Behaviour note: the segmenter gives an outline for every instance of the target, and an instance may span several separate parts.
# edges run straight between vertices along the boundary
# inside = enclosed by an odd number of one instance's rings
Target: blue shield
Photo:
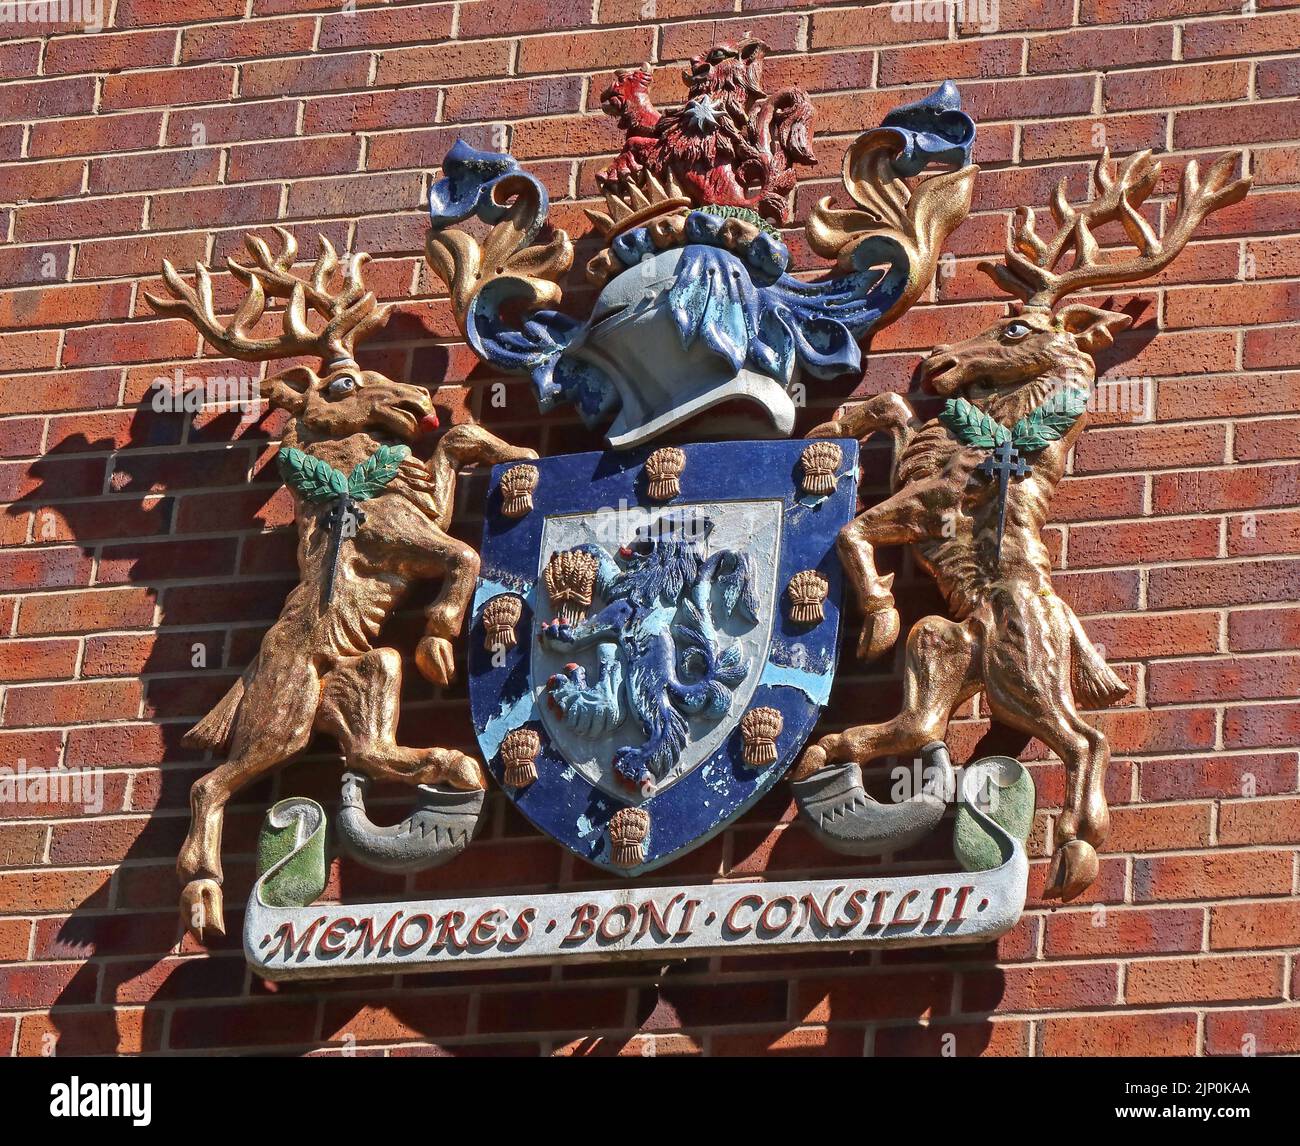
[[[544,832],[596,866],[632,875],[649,871],[709,839],[775,784],[808,737],[830,693],[840,621],[841,574],[834,539],[856,509],[857,444],[843,439],[819,448],[820,475],[810,479],[806,441],[691,444],[676,448],[567,455],[493,469],[470,635],[470,694],[476,734],[487,766],[522,812]]]

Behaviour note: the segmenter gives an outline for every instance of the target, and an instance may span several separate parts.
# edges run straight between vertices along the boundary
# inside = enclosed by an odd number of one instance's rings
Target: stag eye
[[[1005,326],[1002,332],[1004,337],[1011,340],[1018,340],[1023,338],[1031,332],[1032,328],[1026,323],[1019,321],[1015,321]]]
[[[344,374],[334,379],[329,383],[326,392],[330,398],[339,398],[351,393],[357,388],[357,380],[351,375]]]
[[[709,54],[708,58],[710,62],[717,63],[729,58],[730,53],[721,49],[715,49]]]

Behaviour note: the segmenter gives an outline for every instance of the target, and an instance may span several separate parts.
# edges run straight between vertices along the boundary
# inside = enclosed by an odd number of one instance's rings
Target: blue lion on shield
[[[689,717],[717,720],[728,712],[734,690],[745,680],[752,667],[739,644],[722,647],[717,624],[734,617],[751,626],[757,622],[758,608],[751,557],[730,548],[707,554],[707,539],[714,525],[700,512],[686,509],[669,512],[641,526],[632,539],[619,547],[617,560],[598,546],[583,544],[569,552],[586,553],[596,562],[593,593],[606,603],[593,616],[573,623],[555,619],[541,626],[538,639],[548,651],[565,652],[594,649],[599,666],[591,683],[583,666],[571,663],[547,682],[546,698],[553,711],[576,733],[592,740],[604,737],[634,713],[645,741],[617,749],[612,767],[618,782],[648,797],[658,782],[679,760],[688,740]]]

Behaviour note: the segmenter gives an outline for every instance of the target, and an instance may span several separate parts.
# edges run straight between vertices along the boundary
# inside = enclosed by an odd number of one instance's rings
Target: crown
[[[778,758],[775,743],[783,728],[783,717],[779,710],[771,707],[758,707],[747,712],[740,722],[743,741],[743,754],[745,762],[752,766],[770,765]]]
[[[797,624],[813,624],[824,620],[823,603],[828,594],[829,584],[826,578],[814,570],[803,570],[793,575],[787,586],[787,596],[789,601],[791,619]]]
[[[522,788],[536,781],[538,777],[535,761],[541,747],[539,734],[532,729],[520,728],[509,732],[501,742],[500,754],[504,767],[504,782],[507,786]]]
[[[539,471],[535,466],[524,464],[513,466],[502,474],[499,483],[502,500],[502,513],[509,518],[522,518],[533,509],[532,493],[539,479]]]
[[[514,647],[517,642],[515,628],[522,614],[523,603],[521,599],[509,594],[501,594],[488,601],[482,612],[482,620],[485,631],[485,647],[489,652]]]
[[[682,449],[675,447],[664,447],[654,451],[645,462],[645,470],[647,481],[647,494],[652,500],[665,501],[680,496],[679,478],[686,465],[686,455]]]
[[[636,867],[644,862],[645,857],[643,844],[648,835],[650,827],[650,817],[648,812],[640,808],[626,807],[621,809],[610,819],[609,826],[613,861],[616,865],[627,868]]]
[[[597,567],[596,559],[590,552],[580,549],[553,552],[544,570],[543,578],[550,601],[558,610],[565,623],[572,625],[581,620],[591,603]]]
[[[801,456],[800,461],[802,472],[802,489],[804,493],[815,495],[828,495],[834,490],[836,482],[836,473],[842,462],[843,456],[841,447],[833,442],[827,441],[817,441],[806,447]]]
[[[608,210],[604,212],[591,208],[584,208],[584,213],[607,243],[623,233],[649,223],[661,216],[675,214],[690,209],[693,204],[671,173],[667,173],[663,183],[647,168],[601,187]]]

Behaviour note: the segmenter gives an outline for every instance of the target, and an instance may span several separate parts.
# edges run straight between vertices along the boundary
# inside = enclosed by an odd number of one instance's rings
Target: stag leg
[[[452,749],[416,749],[399,746],[395,741],[402,674],[401,656],[392,648],[382,648],[354,657],[340,658],[323,679],[318,729],[336,737],[350,767],[378,779],[429,785],[445,782],[461,790],[482,790],[486,785],[481,767],[473,758]]]
[[[989,625],[985,646],[985,681],[991,712],[998,720],[1039,738],[1061,758],[1066,770],[1067,784],[1064,805],[1055,829],[1055,849],[1044,897],[1072,900],[1084,891],[1098,875],[1099,863],[1095,849],[1109,833],[1109,813],[1104,792],[1104,780],[1109,761],[1109,747],[1103,734],[1083,720],[1076,709],[1071,688],[1071,629],[1064,615],[1048,600],[1027,587],[1016,587],[998,597],[1000,609],[1010,611]]]
[[[455,667],[452,641],[460,632],[471,601],[480,565],[478,554],[467,544],[444,535],[439,546],[430,548],[429,557],[442,571],[443,581],[437,597],[426,611],[426,632],[416,648],[416,663],[424,676],[437,685],[448,685],[455,677]]]
[[[953,708],[979,689],[979,680],[972,673],[979,647],[977,628],[970,622],[958,623],[935,615],[918,620],[909,633],[905,660],[904,703],[898,717],[880,724],[858,726],[825,736],[806,749],[791,779],[800,781],[826,765],[849,761],[864,764],[881,757],[913,752],[943,737]]]
[[[197,780],[191,788],[191,825],[178,857],[177,872],[183,888],[179,904],[186,928],[200,941],[210,934],[224,934],[222,891],[221,839],[225,807],[232,795],[303,750],[310,740],[318,693],[315,670],[302,660],[278,664],[263,651],[263,669],[254,676],[242,700],[232,737],[232,751],[226,762]]]
[[[945,510],[951,505],[954,496],[951,489],[936,481],[908,487],[865,512],[843,529],[836,540],[842,564],[865,616],[856,654],[863,659],[874,659],[893,646],[898,636],[900,623],[892,591],[893,574],[881,575],[875,565],[875,546],[915,543],[940,534]]]
[[[444,579],[439,595],[426,612],[426,634],[416,648],[416,663],[423,675],[435,684],[446,685],[454,678],[455,670],[452,640],[460,633],[472,596],[479,569],[479,556],[471,547],[441,532],[427,547],[427,556],[432,572],[441,573]],[[434,489],[434,499],[440,509],[439,528],[444,532],[449,526],[454,501],[456,477],[462,467],[477,464],[491,464],[537,458],[536,452],[530,449],[514,447],[478,425],[460,425],[452,428],[440,439],[428,466]]]

